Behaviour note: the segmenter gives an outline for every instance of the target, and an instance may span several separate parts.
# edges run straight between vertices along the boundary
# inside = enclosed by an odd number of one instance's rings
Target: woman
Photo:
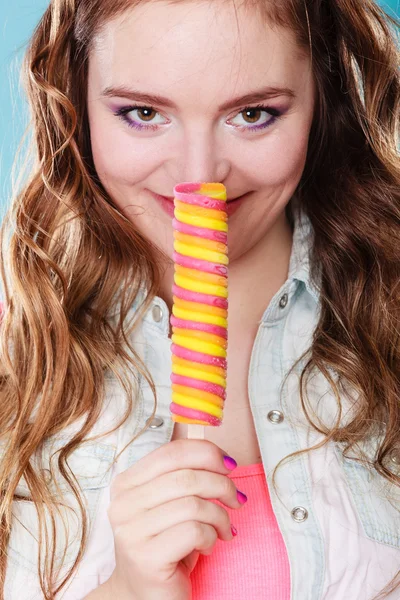
[[[38,162],[15,202],[2,238],[12,237],[2,254],[6,306],[2,324],[2,568],[6,598],[104,598],[162,600],[239,597],[304,600],[372,599],[388,584],[386,597],[395,599],[399,556],[398,474],[399,410],[399,164],[397,150],[399,91],[398,57],[393,32],[375,2],[347,0],[269,3],[122,2],[54,0],[30,41],[26,67]],[[187,440],[184,427],[173,426],[170,416],[170,312],[172,301],[172,189],[179,181],[217,181],[227,185],[229,213],[230,297],[227,400],[223,426],[207,429],[206,440]]]

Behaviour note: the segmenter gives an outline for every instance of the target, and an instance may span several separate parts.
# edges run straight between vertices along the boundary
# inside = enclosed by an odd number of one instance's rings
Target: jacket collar
[[[313,247],[314,233],[311,223],[306,213],[299,210],[295,210],[293,216],[294,225],[292,247],[289,265],[288,278],[288,282],[293,281],[302,282],[309,293],[318,304],[320,298],[321,282],[321,274],[318,270],[316,281],[311,278],[311,255]],[[130,311],[131,314],[136,311],[140,304],[146,296],[146,286],[142,286]],[[157,296],[154,300],[158,302],[165,303]]]
[[[319,302],[321,287],[321,272],[318,271],[316,281],[311,278],[311,256],[313,247],[314,233],[311,223],[307,215],[303,212],[295,211],[293,216],[294,220],[293,242],[289,266],[288,281],[299,281],[303,282],[307,290],[316,301]]]

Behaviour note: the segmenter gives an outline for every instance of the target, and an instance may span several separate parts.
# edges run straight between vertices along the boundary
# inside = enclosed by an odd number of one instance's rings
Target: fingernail
[[[232,534],[234,537],[237,536],[237,530],[232,524],[231,527]]]
[[[225,455],[224,454],[223,458],[225,466],[230,470],[234,470],[237,466],[237,463],[232,457]]]
[[[237,490],[237,496],[239,503],[243,505],[244,504],[248,501],[247,496],[243,493],[241,491]]]

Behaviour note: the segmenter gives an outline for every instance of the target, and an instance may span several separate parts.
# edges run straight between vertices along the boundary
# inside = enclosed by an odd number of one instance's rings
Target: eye
[[[151,107],[145,106],[130,106],[119,109],[114,113],[130,126],[137,129],[157,129],[158,125],[163,124],[154,120],[154,116],[160,114]],[[134,119],[133,117],[136,112],[139,119]]]
[[[144,121],[145,122],[149,122],[153,119],[152,118],[156,112],[155,110],[150,107],[140,107],[130,112],[137,112],[140,117],[140,119]]]
[[[246,107],[237,114],[235,118],[241,117],[245,124],[234,124],[232,119],[231,121],[235,126],[242,130],[247,130],[254,131],[264,129],[273,123],[280,117],[281,113],[279,110],[263,105],[259,105],[255,107]],[[262,113],[266,114],[262,119]]]

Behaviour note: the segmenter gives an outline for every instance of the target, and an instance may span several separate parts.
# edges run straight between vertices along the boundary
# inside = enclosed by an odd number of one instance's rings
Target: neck
[[[230,329],[240,329],[257,326],[269,302],[287,279],[292,243],[292,231],[284,210],[270,228],[262,240],[248,251],[230,263],[228,279],[229,291],[229,323]],[[171,312],[173,302],[172,289],[174,268],[171,262],[165,267],[162,277],[159,294],[167,304]]]

